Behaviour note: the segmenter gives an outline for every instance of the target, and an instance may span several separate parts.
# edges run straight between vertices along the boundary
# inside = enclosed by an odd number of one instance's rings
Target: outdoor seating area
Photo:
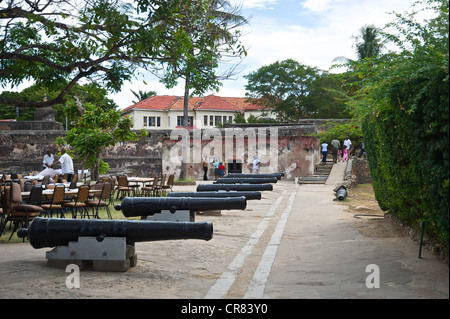
[[[68,183],[65,176],[60,176],[37,178],[31,174],[0,174],[0,238],[8,234],[9,241],[20,227],[26,228],[35,217],[58,218],[70,218],[115,219],[113,207],[115,203],[120,203],[124,197],[158,197],[165,196],[173,189],[174,174],[162,177],[154,173],[149,177],[129,177],[125,175],[103,177],[96,181],[88,180],[79,180],[78,175],[74,174],[72,181]]]

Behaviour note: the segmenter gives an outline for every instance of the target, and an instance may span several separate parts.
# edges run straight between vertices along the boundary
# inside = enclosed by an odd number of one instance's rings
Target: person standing
[[[43,158],[43,166],[44,170],[48,168],[49,168],[50,165],[53,164],[54,160],[54,156],[51,152],[50,149],[47,149],[45,154]]]
[[[66,153],[66,149],[62,147],[61,152],[61,156],[58,161],[57,161],[50,165],[50,167],[52,167],[57,164],[60,164],[61,166],[62,173],[63,175],[67,175],[67,182],[71,182],[73,177],[74,171],[73,162],[71,157]]]
[[[352,143],[350,139],[349,140],[349,136],[348,135],[344,141],[343,145],[345,146],[344,151],[346,148],[347,152],[347,155],[349,155],[350,150]]]
[[[328,151],[328,145],[326,141],[322,141],[324,142],[321,144],[322,149],[322,153],[323,157],[321,162],[322,164],[326,164],[326,160]]]
[[[218,169],[219,171],[219,176],[222,177],[224,176],[225,172],[225,167],[223,163],[221,162],[220,161]]]
[[[204,181],[208,180],[207,178],[208,166],[208,162],[205,160],[204,159],[202,163],[204,174],[203,179]]]
[[[252,171],[254,173],[259,173],[260,163],[259,159],[256,157],[255,157],[253,162]]]
[[[343,149],[344,149],[343,152],[343,162],[348,162],[348,151],[346,146],[344,144]]]
[[[332,151],[333,163],[337,163],[338,159],[338,149],[339,151],[340,144],[339,139],[338,141],[336,137],[332,140],[331,144],[332,146]]]

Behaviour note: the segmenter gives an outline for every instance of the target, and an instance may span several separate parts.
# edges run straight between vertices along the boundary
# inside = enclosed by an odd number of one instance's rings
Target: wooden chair
[[[72,218],[76,218],[77,216],[78,211],[81,210],[80,217],[83,218],[86,216],[89,218],[89,216],[87,208],[87,204],[86,204],[89,199],[89,189],[90,189],[89,185],[83,185],[79,188],[77,196],[75,200],[71,202],[64,202],[63,205],[64,208],[70,208],[72,212]]]
[[[134,197],[135,195],[135,188],[137,188],[130,185],[129,185],[128,181],[127,176],[118,176],[118,185],[116,199],[119,197],[119,194],[122,195],[120,198],[123,198],[125,194],[129,197],[131,193]]]
[[[167,183],[168,184],[162,185],[162,189],[166,194],[167,196],[167,192],[168,190],[172,191],[174,180],[174,174],[170,174],[172,175],[169,175]]]
[[[33,204],[23,203],[21,192],[20,184],[16,183],[10,183],[10,187],[6,187],[5,198],[5,207],[7,208],[8,212],[3,222],[0,230],[0,234],[3,233],[7,223],[11,221],[14,225],[13,230],[9,239],[11,239],[16,230],[22,225],[23,227],[27,228],[31,220],[40,215],[43,210],[42,207]],[[42,187],[35,187],[30,194],[30,202],[35,201],[37,197],[42,198]]]
[[[58,218],[58,212],[60,212],[60,217],[64,219],[65,208],[63,205],[65,202],[65,189],[64,185],[57,185],[54,187],[54,191],[51,200],[47,203],[41,205],[43,206],[41,206],[44,210],[46,215],[52,217],[53,217],[53,212],[56,211],[56,215]]]
[[[100,185],[102,190],[101,195],[89,200],[86,202],[88,209],[92,207],[92,212],[94,217],[98,219],[99,218],[98,212],[99,208],[105,208],[107,212],[108,217],[111,219],[113,218],[109,209],[109,206],[111,202],[112,190],[112,184],[110,183],[99,183],[94,186],[95,187],[100,187]]]
[[[141,188],[143,196],[154,196],[157,188],[159,179],[157,175],[155,175],[154,178],[153,183],[149,185],[145,185],[145,186]]]

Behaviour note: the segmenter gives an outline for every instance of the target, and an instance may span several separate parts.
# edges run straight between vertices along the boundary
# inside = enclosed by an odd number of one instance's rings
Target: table
[[[142,183],[143,185],[144,187],[145,185],[145,183],[152,183],[154,180],[154,178],[146,177],[127,177],[127,180],[130,182]]]
[[[73,189],[67,189],[66,187],[65,192],[65,196],[76,196],[78,193],[79,188]],[[54,189],[44,189],[42,193],[42,198],[45,199],[52,196],[53,194]],[[88,193],[92,195],[96,194],[100,194],[102,191],[103,190],[90,189]],[[30,194],[30,191],[26,191],[28,192],[21,192],[22,198],[28,198]]]

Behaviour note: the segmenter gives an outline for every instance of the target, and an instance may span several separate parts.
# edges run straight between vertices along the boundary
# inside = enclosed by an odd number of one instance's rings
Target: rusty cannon
[[[278,179],[276,180],[280,180],[283,175],[284,177],[284,173],[238,173],[230,173],[226,175],[225,178],[272,178],[274,177]]]
[[[139,242],[190,239],[210,240],[213,235],[213,225],[209,222],[194,223],[190,222],[157,222],[134,220],[103,220],[42,218],[38,217],[31,222],[28,229],[20,228],[17,235],[22,238],[27,238],[33,248],[54,247],[51,251],[47,251],[46,256],[49,266],[60,268],[64,268],[73,263],[81,268],[91,265],[94,270],[103,271],[126,271],[137,264],[137,258],[134,245]]]
[[[233,197],[239,197],[243,196],[247,200],[261,200],[261,191],[236,191],[230,190],[232,191],[226,191],[192,192],[172,192],[168,193],[167,197],[210,197],[214,198]]]
[[[244,184],[199,184],[197,187],[197,192],[220,191],[272,191],[273,189],[273,185],[271,184],[248,184],[242,183]]]
[[[276,177],[262,177],[242,178],[234,178],[222,177],[224,178],[219,178],[213,183],[216,184],[260,184],[277,183],[277,180],[278,181]]]
[[[227,210],[244,210],[246,207],[246,200],[244,196],[238,197],[217,198],[205,197],[198,198],[192,197],[164,197],[160,198],[152,197],[125,197],[121,204],[115,206],[116,210],[121,210],[125,217],[146,217],[153,220],[193,221],[195,220],[195,213],[200,212]]]

